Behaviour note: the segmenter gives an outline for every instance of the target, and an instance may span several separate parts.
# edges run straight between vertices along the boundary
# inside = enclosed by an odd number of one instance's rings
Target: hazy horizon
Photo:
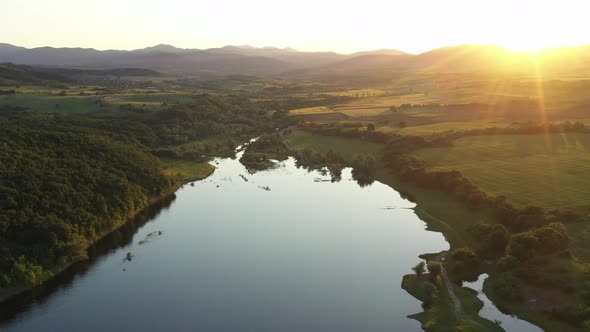
[[[417,55],[430,52],[438,49],[469,46],[475,46],[484,47],[488,46],[501,48],[514,53],[525,53],[540,52],[555,49],[583,47],[590,46],[590,41],[577,45],[551,46],[541,48],[537,50],[517,50],[504,46],[496,44],[478,44],[474,43],[470,44],[443,45],[417,53],[410,52],[396,47],[389,48],[369,49],[361,49],[351,53],[339,52],[332,50],[301,50],[289,46],[283,47],[279,47],[271,45],[259,46],[255,46],[247,44],[237,45],[219,45],[206,48],[194,47],[179,47],[169,43],[163,42],[156,44],[137,48],[121,49],[102,49],[94,47],[82,47],[74,45],[70,46],[59,46],[49,45],[31,46],[29,47],[17,44],[9,43],[0,40],[0,44],[6,44],[18,47],[29,49],[45,48],[44,47],[59,49],[93,49],[99,51],[137,51],[160,46],[169,46],[184,50],[198,50],[205,51],[211,49],[219,49],[227,47],[249,48],[264,49],[266,48],[271,49],[291,50],[295,52],[324,52],[329,53],[331,52],[343,55],[353,55],[357,53],[373,52],[386,50],[389,51],[399,51],[411,55]]]
[[[589,41],[579,32],[585,29],[586,4],[582,1],[564,1],[557,3],[542,3],[531,1],[512,2],[505,0],[490,2],[474,2],[462,0],[441,2],[437,1],[396,2],[366,1],[361,4],[347,5],[332,1],[317,3],[305,0],[295,3],[277,3],[267,0],[257,0],[246,3],[232,0],[217,2],[208,1],[197,3],[182,0],[156,1],[142,1],[132,0],[120,3],[113,0],[107,0],[100,3],[68,0],[49,3],[37,0],[4,4],[0,22],[0,27],[12,34],[3,38],[3,42],[30,48],[48,46],[127,50],[144,48],[148,45],[169,44],[181,48],[196,48],[203,49],[233,45],[271,46],[281,48],[291,47],[300,51],[332,51],[345,54],[378,49],[395,49],[414,54],[446,46],[469,44],[492,44],[515,50],[536,50],[547,48],[585,45]]]

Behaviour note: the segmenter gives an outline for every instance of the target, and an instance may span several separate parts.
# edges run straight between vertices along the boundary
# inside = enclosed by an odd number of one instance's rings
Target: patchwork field
[[[0,96],[0,106],[26,107],[34,111],[41,112],[74,113],[86,112],[99,107],[96,105],[100,97],[96,96],[64,96],[43,94],[23,93],[22,94],[8,95]]]
[[[95,95],[92,91],[86,92],[75,90],[68,90],[65,96],[59,95],[58,91],[51,92],[47,91],[30,92],[11,95],[0,95],[0,106],[25,107],[35,112],[66,113],[83,113],[100,109],[104,110],[123,105],[131,105],[140,106],[153,109],[161,106],[166,103],[170,104],[175,103],[183,104],[192,102],[191,95],[173,92],[167,93],[148,93],[144,92],[132,93],[129,91],[123,94]],[[84,93],[89,95],[80,95],[80,92]]]
[[[455,141],[453,147],[423,149],[415,152],[418,156],[426,160],[427,164],[435,170],[459,170],[477,185],[490,194],[506,196],[509,201],[522,205],[531,204],[552,208],[569,209],[590,212],[590,179],[587,175],[590,171],[590,134],[551,134],[549,135],[502,135],[467,137]]]
[[[468,122],[456,121],[454,122],[442,122],[438,123],[421,125],[413,126],[408,126],[404,128],[398,130],[399,133],[405,135],[429,135],[438,132],[443,132],[451,130],[459,131],[462,130],[477,129],[481,129],[493,127],[508,127],[512,124],[504,121],[476,121]]]

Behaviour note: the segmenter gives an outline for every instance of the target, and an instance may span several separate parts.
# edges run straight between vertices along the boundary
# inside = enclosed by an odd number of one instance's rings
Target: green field
[[[165,168],[164,172],[168,175],[176,178],[182,183],[190,181],[194,181],[203,179],[207,177],[215,171],[215,167],[207,162],[199,162],[187,161],[172,159],[165,159],[163,160]]]
[[[20,94],[0,96],[0,106],[25,107],[37,112],[77,113],[87,112],[98,108],[96,102],[100,98],[97,96],[64,96],[43,94],[25,93]]]
[[[377,157],[381,156],[383,152],[383,145],[355,139],[349,139],[340,137],[312,135],[306,132],[294,130],[292,134],[285,137],[295,148],[300,149],[308,147],[323,153],[327,152],[330,150],[341,153],[347,159],[351,158],[356,154],[371,154]]]
[[[569,209],[590,212],[590,177],[586,176],[590,173],[590,134],[556,134],[540,135],[501,135],[466,137],[455,141],[452,147],[423,149],[414,153],[425,160],[429,166],[436,170],[458,170],[489,194],[506,196],[509,201],[522,205],[531,204],[550,208]]]
[[[64,113],[83,113],[98,110],[109,110],[122,105],[127,105],[142,106],[152,108],[160,108],[164,103],[171,104],[188,104],[194,100],[190,94],[186,94],[173,92],[165,93],[148,93],[144,91],[133,93],[126,91],[122,94],[96,95],[79,95],[80,92],[87,93],[82,91],[74,90],[68,90],[66,96],[61,96],[56,92],[42,91],[22,93],[11,95],[4,95],[0,96],[0,106],[25,107],[35,112]],[[103,106],[98,105],[102,99]]]
[[[458,121],[454,122],[442,122],[431,124],[412,126],[408,126],[397,131],[403,135],[428,135],[439,132],[443,132],[451,130],[459,131],[464,130],[477,129],[481,129],[493,127],[508,127],[511,125],[507,122],[503,121],[473,121],[469,122]]]
[[[345,158],[350,158],[355,155],[365,153],[374,155],[377,160],[377,167],[375,173],[376,180],[390,186],[400,192],[411,194],[415,198],[417,205],[415,210],[418,216],[427,223],[430,230],[444,232],[452,248],[456,248],[470,244],[471,239],[467,232],[468,228],[481,221],[492,220],[487,210],[469,210],[460,202],[440,191],[419,187],[392,174],[381,159],[383,152],[384,145],[360,140],[341,137],[313,135],[303,131],[295,130],[292,134],[285,137],[294,148],[299,149],[308,147],[321,152],[333,151],[342,153]],[[437,220],[443,220],[454,228],[448,229]]]
[[[127,103],[134,104],[159,105],[163,103],[189,103],[194,100],[190,94],[170,93],[140,93],[138,94],[129,94],[119,95],[113,96],[108,98],[107,101],[115,103]]]

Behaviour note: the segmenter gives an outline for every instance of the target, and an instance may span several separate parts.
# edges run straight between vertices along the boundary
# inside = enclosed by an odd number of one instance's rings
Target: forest
[[[284,126],[290,121],[286,114],[269,115],[265,109],[256,107],[247,101],[225,96],[194,95],[189,105],[170,104],[152,112],[138,107],[123,105],[115,113],[85,114],[37,113],[22,109],[4,109],[0,116],[0,166],[0,250],[0,288],[7,289],[21,285],[31,286],[39,284],[73,262],[85,258],[87,248],[102,237],[117,228],[159,198],[170,194],[186,180],[166,171],[162,159],[201,161],[222,152],[227,146],[214,143],[202,151],[183,147],[184,144],[220,137],[250,137],[278,126]]]

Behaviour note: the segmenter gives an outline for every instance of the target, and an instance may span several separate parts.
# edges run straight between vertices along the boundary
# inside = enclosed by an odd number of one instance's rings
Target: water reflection
[[[41,286],[29,291],[20,294],[5,302],[0,303],[0,327],[9,325],[1,322],[9,322],[15,319],[19,314],[30,311],[35,307],[42,307],[53,296],[57,296],[61,293],[66,292],[76,280],[83,277],[92,271],[93,266],[104,258],[118,249],[128,246],[133,240],[134,236],[142,226],[158,217],[164,211],[170,208],[176,197],[175,193],[163,199],[144,210],[131,220],[99,241],[87,250],[88,259],[75,263],[54,278],[48,281]]]
[[[326,171],[309,171],[297,167],[293,158],[281,162],[276,168],[251,174],[235,159],[216,159],[217,170],[211,177],[180,189],[174,201],[127,225],[102,241],[90,251],[91,260],[77,264],[57,279],[3,307],[0,328],[7,331],[95,331],[114,330],[173,331],[201,330],[206,331],[420,331],[419,323],[406,317],[421,310],[419,302],[400,288],[402,278],[419,259],[419,254],[449,249],[440,233],[430,232],[411,208],[416,206],[379,181],[362,188],[353,180],[350,168],[342,170],[339,182],[332,183],[332,176]],[[157,241],[144,242],[150,235],[162,231]],[[133,260],[123,261],[128,252],[133,253]]]
[[[514,316],[502,313],[483,292],[483,284],[488,277],[487,273],[479,276],[478,281],[470,282],[464,282],[463,286],[473,289],[478,293],[478,297],[484,304],[483,308],[480,311],[480,316],[489,320],[498,322],[503,329],[507,332],[543,332],[542,329],[526,321],[521,320]]]

